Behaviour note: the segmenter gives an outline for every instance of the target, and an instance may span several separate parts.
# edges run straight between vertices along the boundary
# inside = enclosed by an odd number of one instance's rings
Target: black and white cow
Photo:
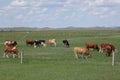
[[[63,40],[63,43],[65,47],[70,47],[70,45],[68,41],[69,40]]]
[[[35,40],[34,43],[34,48],[39,47],[41,46],[46,47],[46,41],[44,40]]]

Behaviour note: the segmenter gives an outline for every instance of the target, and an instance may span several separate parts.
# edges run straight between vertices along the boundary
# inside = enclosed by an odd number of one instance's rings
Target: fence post
[[[20,54],[20,63],[23,64],[23,54],[24,56],[23,49]]]
[[[112,66],[114,66],[115,62],[115,54],[113,50],[112,55]]]

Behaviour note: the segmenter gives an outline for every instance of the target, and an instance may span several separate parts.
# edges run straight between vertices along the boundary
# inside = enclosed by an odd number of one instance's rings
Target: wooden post
[[[23,64],[23,54],[24,56],[23,49],[20,54],[20,60],[21,58],[20,63]]]
[[[112,66],[114,66],[115,62],[115,54],[113,50],[112,55]]]

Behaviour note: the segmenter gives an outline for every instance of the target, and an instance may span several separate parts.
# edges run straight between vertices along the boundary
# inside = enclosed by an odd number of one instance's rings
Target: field
[[[118,30],[54,30],[48,30],[48,31],[28,32],[0,32],[0,80],[119,80],[120,78],[120,53],[120,31]],[[114,44],[117,49],[117,51],[115,54],[115,65],[113,66],[111,65],[111,61],[112,57],[107,57],[102,53],[98,53],[97,51],[89,50],[92,54],[92,58],[88,58],[88,60],[84,59],[83,59],[79,56],[78,60],[75,59],[73,53],[73,48],[77,46],[85,47],[85,43],[89,41],[94,42],[95,42],[99,44],[104,43],[110,43]],[[23,64],[20,64],[20,59],[17,58],[13,59],[12,57],[8,59],[7,58],[3,58],[3,46],[4,48],[3,42],[6,40],[16,40],[18,43],[18,47],[19,51],[23,50],[24,52],[24,57]],[[47,40],[53,38],[57,39],[57,47],[49,46],[46,47],[48,48],[41,48],[43,47],[38,48],[34,48],[31,46],[26,46],[25,44],[25,40],[28,39],[32,39],[34,40],[39,39],[43,39]],[[70,43],[70,48],[65,48],[63,45],[62,41],[63,39],[67,39]]]

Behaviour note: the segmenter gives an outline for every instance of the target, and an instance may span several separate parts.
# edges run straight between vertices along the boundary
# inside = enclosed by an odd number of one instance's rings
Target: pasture
[[[120,78],[120,46],[120,31],[118,30],[48,30],[48,31],[28,32],[0,32],[0,79],[3,80],[119,80]],[[85,47],[85,43],[89,41],[94,42],[95,42],[99,44],[104,43],[110,43],[114,44],[117,49],[117,51],[115,54],[115,64],[114,68],[111,64],[111,61],[112,57],[106,57],[104,53],[99,53],[96,51],[90,50],[91,54],[92,54],[92,58],[88,58],[88,60],[84,59],[83,59],[79,56],[78,60],[75,59],[73,52],[73,48],[78,46]],[[7,59],[8,58],[3,58],[3,46],[4,48],[3,42],[6,40],[16,40],[18,43],[18,47],[19,51],[23,50],[24,52],[24,57],[23,64],[20,64],[20,59],[17,58],[13,59],[12,57]],[[51,46],[47,46],[46,48],[39,47],[41,48],[34,48],[31,46],[26,46],[25,41],[26,39],[30,39],[34,40],[39,39],[45,39],[46,41],[49,39],[53,39],[51,38],[56,38],[57,46],[55,47]],[[70,44],[70,48],[65,48],[63,45],[62,41],[63,39],[67,39],[68,40]]]

